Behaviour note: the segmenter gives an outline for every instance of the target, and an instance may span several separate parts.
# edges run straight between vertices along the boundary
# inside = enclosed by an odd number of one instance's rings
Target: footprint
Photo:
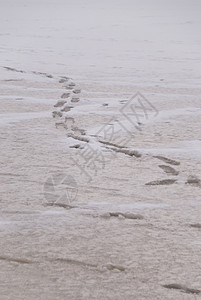
[[[120,149],[124,148],[124,149],[128,147],[123,146],[110,142],[102,140],[99,140],[99,142],[105,145],[112,146],[117,147],[115,148],[120,148]]]
[[[70,93],[63,93],[61,96],[62,99],[70,97]]]
[[[84,262],[82,261],[77,260],[68,258],[58,258],[56,259],[55,260],[55,261],[59,261],[63,263],[67,263],[71,265],[75,265],[85,267],[90,267],[97,268],[98,266],[99,265]]]
[[[68,102],[65,100],[60,100],[53,106],[56,107],[61,107],[66,103]]]
[[[118,270],[122,272],[123,271],[125,271],[125,267],[117,265],[112,264],[109,264],[105,265],[106,268],[111,271],[114,270]]]
[[[134,150],[130,150],[118,148],[109,148],[116,152],[124,153],[125,155],[134,156],[137,158],[140,158],[142,156],[138,151]]]
[[[120,100],[118,101],[122,104],[124,104],[128,102],[127,98],[126,100]]]
[[[70,111],[73,107],[74,106],[65,105],[61,110],[62,112],[66,112]]]
[[[0,256],[0,260],[6,261],[9,262],[13,262],[23,264],[30,264],[33,262],[26,259],[14,258],[13,258],[5,256]]]
[[[62,117],[63,113],[62,115],[62,112],[58,111],[53,111],[52,114],[53,118]]]
[[[161,285],[164,287],[170,289],[174,289],[179,290],[186,293],[191,294],[200,294],[201,291],[197,289],[189,288],[187,286],[174,283],[173,284]]]
[[[63,122],[56,122],[55,125],[57,129],[63,129],[67,130],[68,129],[65,123]]]
[[[61,79],[60,78],[59,83],[63,83],[67,81],[66,79]]]
[[[136,214],[128,212],[122,213],[124,212],[111,212],[103,214],[100,216],[104,218],[116,217],[120,217],[120,218],[122,217],[126,219],[138,219],[140,220],[144,218],[142,215],[138,214]]]
[[[24,79],[6,79],[2,81],[8,82],[17,81],[22,81]]]
[[[80,98],[79,100],[79,97],[77,97],[73,96],[71,100],[71,102],[79,102]]]
[[[69,148],[73,148],[78,149],[82,146],[80,144],[76,144],[76,145],[69,146]]]
[[[76,135],[72,133],[69,133],[67,136],[72,138],[76,140],[82,141],[88,143],[89,143],[89,139],[87,137],[79,136]]]
[[[191,175],[190,175],[185,183],[185,184],[189,184],[197,187],[201,187],[201,181],[197,176]]]
[[[68,122],[72,123],[75,123],[75,121],[73,117],[65,117],[65,123],[70,123]]]
[[[174,160],[161,156],[153,156],[153,157],[161,160],[169,164],[176,165],[180,165],[180,162]]]
[[[201,229],[201,224],[200,223],[196,223],[194,224],[190,224],[190,227]]]
[[[149,182],[144,185],[169,185],[173,184],[178,180],[174,179],[166,179],[164,180],[158,180]]]
[[[25,71],[19,70],[14,68],[8,67],[3,67],[3,68],[8,70],[9,71],[17,72],[21,73],[25,73]]]
[[[73,92],[74,94],[78,94],[81,93],[81,89],[74,89]]]
[[[75,121],[73,117],[65,117],[65,123],[67,127],[68,130],[73,130],[73,128]]]
[[[73,126],[72,130],[73,130],[75,134],[86,135],[86,131],[83,129],[78,128],[77,126]]]
[[[50,74],[49,74],[42,72],[33,71],[32,73],[38,75],[42,75],[48,78],[52,78],[54,77]]]
[[[56,202],[57,203],[53,202],[47,202],[49,203],[45,203],[44,206],[52,206],[59,207],[70,210],[71,209],[76,208],[76,206],[73,206],[69,204],[67,204]]]
[[[63,83],[68,81],[70,79],[68,77],[64,76],[63,75],[59,81],[59,83]]]
[[[70,83],[64,87],[67,89],[74,89],[75,85],[75,83],[71,82],[73,83]]]
[[[159,166],[164,172],[168,174],[177,176],[179,173],[178,171],[177,171],[173,168],[169,166],[163,165],[159,165]]]

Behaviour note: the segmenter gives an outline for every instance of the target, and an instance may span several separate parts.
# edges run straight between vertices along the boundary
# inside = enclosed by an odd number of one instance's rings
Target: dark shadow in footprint
[[[61,107],[66,103],[68,102],[65,100],[60,100],[53,106],[56,107]]]
[[[56,202],[47,202],[49,203],[45,203],[44,206],[48,206],[59,207],[66,209],[69,209],[67,210],[72,209],[77,207],[75,206],[73,206],[69,204],[60,203]]]
[[[169,166],[163,165],[159,165],[160,168],[167,174],[174,175],[176,176],[180,173],[177,171],[173,168]]]
[[[167,179],[163,180],[158,180],[149,182],[144,185],[154,185],[152,186],[159,185],[169,185],[173,184],[178,180],[174,179]]]
[[[72,97],[71,102],[75,102],[75,103],[80,101],[79,97],[74,97],[76,96]]]
[[[66,112],[70,111],[73,107],[74,106],[65,105],[61,110],[62,112]]]
[[[25,73],[25,71],[19,70],[14,68],[8,67],[4,67],[2,68],[9,70],[7,71],[12,71],[21,73]]]
[[[136,150],[132,150],[117,148],[109,148],[112,150],[116,152],[122,153],[129,156],[133,156],[137,158],[139,158],[143,155],[140,153]]]
[[[66,89],[70,89],[70,90],[74,89],[75,85],[75,83],[69,83],[71,84],[67,84],[65,87]]]
[[[89,141],[90,140],[86,137],[74,135],[73,133],[69,133],[67,136],[72,138],[76,140],[82,141],[88,143]]]
[[[61,80],[60,78],[59,83],[63,83],[69,81],[67,80],[71,79],[65,76],[61,76]]]
[[[15,81],[13,82],[18,81],[23,81],[23,79],[6,79],[2,81],[7,82],[12,82]]]
[[[74,94],[78,94],[81,93],[81,89],[74,89],[73,92]]]
[[[189,176],[186,182],[185,183],[185,184],[189,184],[197,187],[201,187],[201,180],[196,176],[190,175],[192,176]]]
[[[56,122],[55,125],[57,129],[67,130],[68,129],[66,124],[63,122]]]
[[[48,78],[52,78],[54,77],[50,74],[44,73],[46,72],[40,72],[34,71],[31,73],[38,75],[42,75]]]
[[[105,145],[117,147],[116,148],[124,149],[128,147],[123,146],[110,142],[102,140],[99,140],[99,142]]]
[[[199,223],[194,223],[196,224],[191,224],[188,226],[195,228],[201,229],[201,224]]]
[[[62,115],[62,112],[58,111],[53,111],[52,114],[53,118],[55,118],[60,117],[58,118],[62,117],[63,113]]]
[[[80,144],[76,144],[76,145],[69,146],[69,148],[73,148],[78,149],[82,146]]]
[[[174,289],[179,290],[186,293],[191,294],[200,294],[201,291],[197,289],[189,288],[187,286],[174,283],[173,284],[161,285],[164,287],[170,289]]]
[[[62,99],[67,98],[70,96],[70,93],[63,93],[61,96]]]
[[[110,213],[106,213],[100,216],[104,218],[117,217],[124,217],[126,219],[133,219],[138,220],[136,219],[141,220],[145,218],[143,216],[139,214],[135,214],[130,212],[108,212]]]
[[[180,162],[174,160],[161,156],[153,156],[153,157],[163,161],[166,163],[173,165],[180,165]]]
[[[23,264],[29,264],[33,263],[33,262],[26,259],[14,258],[4,256],[0,256],[0,260],[6,261],[9,262],[13,262]]]
[[[108,270],[113,271],[111,270],[116,270],[121,271],[121,272],[126,270],[125,267],[117,265],[112,264],[108,264],[105,266]]]
[[[97,268],[98,266],[99,265],[84,262],[82,261],[77,260],[68,258],[58,258],[53,261],[55,261],[63,263],[67,263],[71,265],[75,265],[85,267],[90,267]]]

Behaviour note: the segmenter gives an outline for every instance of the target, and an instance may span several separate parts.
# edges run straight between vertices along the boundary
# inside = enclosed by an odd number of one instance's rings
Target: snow
[[[2,283],[0,290],[2,299],[55,299],[116,299],[183,299],[183,294],[178,290],[164,288],[163,284],[185,284],[192,288],[201,289],[199,278],[201,269],[199,228],[195,228],[190,225],[201,223],[200,189],[201,171],[201,110],[200,97],[201,35],[200,0],[123,0],[6,0],[0,0],[0,166],[0,240],[0,279]],[[51,203],[44,191],[44,185],[53,174],[59,174],[62,203]],[[104,134],[103,126],[119,132],[107,138]],[[134,215],[139,213],[143,218],[129,219],[120,214],[126,212]],[[142,110],[136,96],[143,95],[146,109]],[[77,101],[72,103],[74,89],[68,83],[75,83]],[[58,192],[56,182],[53,188],[50,184],[51,193],[56,197]],[[63,106],[54,107],[60,99],[68,101]],[[187,181],[190,176],[198,179],[194,183]],[[74,179],[75,186],[69,184],[68,177]],[[169,179],[176,180],[173,184],[165,184]],[[76,188],[76,199],[72,199],[72,193]],[[146,185],[157,180],[158,185]],[[166,160],[162,160],[155,155],[163,156]],[[120,144],[126,138],[126,144]],[[137,150],[138,156],[132,155]],[[100,159],[94,162],[93,157]]]

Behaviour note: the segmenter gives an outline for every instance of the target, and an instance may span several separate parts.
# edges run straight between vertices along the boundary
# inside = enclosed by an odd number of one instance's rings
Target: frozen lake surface
[[[200,1],[126,0],[106,1],[74,0],[0,0],[0,167],[0,277],[1,283],[0,290],[1,300],[14,299],[55,299],[101,299],[127,300],[134,299],[199,299],[201,291],[200,264],[201,204],[201,103],[200,96],[201,36]]]

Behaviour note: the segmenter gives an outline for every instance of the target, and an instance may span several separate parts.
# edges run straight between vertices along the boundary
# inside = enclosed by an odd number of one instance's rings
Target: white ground
[[[0,136],[1,140],[0,169],[0,299],[76,299],[138,299],[200,299],[198,292],[201,288],[201,124],[200,50],[201,46],[200,25],[200,1],[144,1],[118,1],[12,0],[0,1]],[[138,91],[145,97],[142,102],[146,107],[143,112],[136,97],[129,101]],[[60,117],[52,117],[52,111],[61,112],[65,105],[73,107]],[[78,102],[71,102],[74,89],[78,89]],[[54,107],[58,100],[64,100],[68,103],[60,107]],[[163,287],[169,284],[180,284],[179,289]],[[51,180],[60,174],[52,192]],[[132,107],[136,109],[139,119],[130,114]],[[114,134],[105,137],[103,126]],[[70,92],[69,98],[61,98],[62,94]],[[72,90],[69,86],[73,81],[76,85]],[[141,157],[131,156],[137,153]]]

